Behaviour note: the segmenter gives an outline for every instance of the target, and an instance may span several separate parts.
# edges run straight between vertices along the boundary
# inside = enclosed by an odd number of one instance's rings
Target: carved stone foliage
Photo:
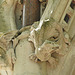
[[[65,54],[68,50],[68,46],[70,45],[69,38],[68,34],[65,32],[64,32],[62,28],[59,24],[60,23],[55,22],[52,18],[50,21],[46,22],[44,22],[42,26],[40,27],[42,28],[38,28],[38,27],[33,29],[30,34],[29,42],[30,41],[32,41],[34,43],[35,49],[35,53],[34,53],[30,55],[30,59],[35,60],[33,61],[37,62],[39,58],[40,61],[47,61],[51,64],[52,64],[58,61],[58,59],[57,55],[60,56],[66,55]]]

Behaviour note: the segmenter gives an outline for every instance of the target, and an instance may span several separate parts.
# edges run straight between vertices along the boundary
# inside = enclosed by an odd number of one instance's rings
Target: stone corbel
[[[67,34],[64,35],[63,29],[62,28],[58,23],[54,22],[53,22],[51,26],[50,24],[51,22],[48,23],[47,21],[46,23],[42,25],[41,29],[40,29],[36,31],[36,29],[33,30],[30,35],[30,42],[31,40],[34,44],[35,48],[35,53],[31,54],[29,57],[30,59],[36,62],[39,60],[42,61],[47,61],[51,64],[54,64],[54,66],[57,62],[58,58],[56,56],[57,53],[59,57],[62,56],[64,56],[66,53],[68,49],[69,43],[69,38],[64,36],[67,35]],[[54,54],[56,55],[53,55]]]

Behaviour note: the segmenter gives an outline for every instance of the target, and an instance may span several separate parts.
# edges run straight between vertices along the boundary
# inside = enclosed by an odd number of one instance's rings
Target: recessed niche
[[[65,18],[64,19],[65,22],[68,23],[70,19],[70,15],[66,14]]]
[[[70,5],[71,8],[74,9],[75,9],[75,1],[73,0],[72,1]]]

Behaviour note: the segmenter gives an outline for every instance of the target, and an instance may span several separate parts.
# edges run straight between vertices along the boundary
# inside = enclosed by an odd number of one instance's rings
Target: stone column
[[[39,21],[40,17],[40,4],[39,0],[24,0],[23,9],[23,26],[30,25],[34,23],[35,21]]]
[[[34,49],[34,47],[32,43],[28,41],[28,37],[20,41],[17,47],[16,48],[16,58],[17,58],[16,62],[14,66],[14,75],[42,75],[41,72],[41,68],[39,64],[34,62],[35,61],[33,61],[29,59],[29,55],[31,55],[33,53]],[[21,34],[25,36],[30,33],[27,31],[26,31]]]

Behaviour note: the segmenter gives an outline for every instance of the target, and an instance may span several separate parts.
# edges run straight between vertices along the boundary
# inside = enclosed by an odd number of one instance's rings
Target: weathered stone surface
[[[14,70],[13,75],[75,75],[75,56],[75,50],[74,52],[75,46],[75,31],[74,26],[75,28],[75,24],[74,17],[75,19],[75,14],[73,14],[73,17],[70,24],[68,23],[62,24],[64,20],[65,16],[64,16],[67,12],[67,10],[72,0],[48,0],[48,3],[46,8],[40,20],[40,22],[35,22],[33,26],[26,27],[21,29],[22,30],[17,31],[13,31],[5,34],[1,34],[0,41],[0,73],[3,75],[11,75]],[[4,7],[3,12],[5,12],[5,8],[8,9],[8,5],[11,6],[11,3],[14,1],[12,0],[10,3],[10,0],[6,0],[6,2],[3,1],[1,0],[0,5],[3,2],[4,2],[3,7]],[[3,14],[4,18],[5,19],[6,19],[4,15],[8,14],[7,15],[7,18],[9,13]],[[68,29],[69,27],[69,31],[65,28],[64,28],[65,25]],[[73,13],[75,13],[75,10],[73,10]],[[10,74],[6,74],[6,72],[8,73]],[[7,22],[9,21],[4,20]],[[16,0],[14,0],[15,3]],[[33,59],[35,61],[32,61]],[[56,10],[55,8],[56,6]],[[30,60],[31,58],[32,60]]]
[[[28,41],[28,37],[30,37],[28,35],[30,31],[28,30],[30,29],[24,31],[24,33],[23,31],[21,35],[19,36],[23,35],[24,36],[27,36],[21,40],[20,41],[16,48],[16,58],[17,58],[16,62],[14,66],[14,75],[28,75],[26,74],[31,75],[41,75],[40,66],[38,63],[35,63],[29,59],[29,55],[34,51],[34,47],[32,43]],[[33,65],[34,65],[34,66],[33,67]],[[29,69],[30,69],[30,70],[29,71]],[[35,70],[35,71],[34,72],[34,70]]]
[[[0,5],[0,31],[3,32],[7,32],[7,31],[16,29],[15,19],[14,12],[15,8],[16,0],[11,0],[13,1],[8,0],[10,1],[6,0],[1,1],[3,0],[0,1],[1,2]]]

